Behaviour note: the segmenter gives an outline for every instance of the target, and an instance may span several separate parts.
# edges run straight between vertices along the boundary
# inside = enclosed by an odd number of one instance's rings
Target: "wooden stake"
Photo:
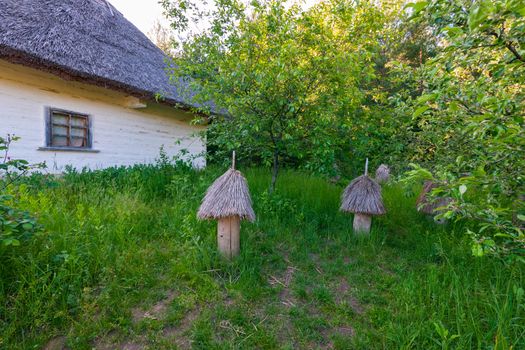
[[[240,249],[240,220],[239,216],[229,216],[231,217],[222,218],[218,220],[218,247],[219,251],[222,255],[228,259],[232,258],[239,255]]]
[[[365,167],[365,175],[368,175],[368,158],[366,158]]]
[[[368,234],[370,233],[371,221],[371,216],[369,215],[359,213],[355,213],[354,215],[353,226],[354,233],[359,234]]]
[[[234,150],[232,153],[232,169],[235,170],[236,160],[236,154]]]

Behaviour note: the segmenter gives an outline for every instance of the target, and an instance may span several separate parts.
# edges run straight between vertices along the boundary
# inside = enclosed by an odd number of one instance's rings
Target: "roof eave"
[[[90,75],[70,68],[42,58],[36,55],[1,44],[0,45],[0,58],[14,64],[18,64],[52,74],[66,80],[75,81],[92,85],[125,93],[138,98],[171,106],[175,106],[181,110],[190,111],[194,111],[194,107],[186,103],[163,95],[158,92],[146,91],[142,89],[113,80],[95,75]]]

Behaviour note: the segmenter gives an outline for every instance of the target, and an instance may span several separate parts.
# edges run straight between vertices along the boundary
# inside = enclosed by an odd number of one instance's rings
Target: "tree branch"
[[[498,34],[497,32],[493,31],[489,32],[489,34],[493,36],[498,40],[502,40],[504,45],[515,57],[518,60],[525,63],[525,57],[522,56],[516,49],[512,44],[512,43],[502,38],[502,34]]]

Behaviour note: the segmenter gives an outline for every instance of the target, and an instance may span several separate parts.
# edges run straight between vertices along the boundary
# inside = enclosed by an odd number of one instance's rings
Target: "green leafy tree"
[[[474,237],[473,252],[479,256],[487,253],[508,254],[516,256],[525,254],[525,237],[523,232],[525,181],[525,130],[524,125],[525,107],[525,6],[521,0],[474,1],[458,0],[452,1],[435,0],[411,5],[415,21],[427,23],[440,42],[438,55],[425,63],[420,76],[424,84],[424,92],[414,104],[413,121],[417,126],[418,132],[414,133],[413,150],[420,163],[434,169],[439,179],[448,185],[443,188],[444,194],[455,198],[454,202],[443,215],[450,218],[470,218],[479,223],[477,230],[468,232]]]
[[[210,25],[208,29],[192,35],[180,43],[180,50],[175,61],[177,69],[173,70],[174,81],[190,82],[188,92],[196,101],[204,104],[208,112],[212,109],[204,101],[213,101],[216,114],[212,114],[208,134],[209,149],[217,149],[220,156],[234,149],[242,149],[241,154],[272,167],[272,190],[275,185],[280,166],[283,161],[321,173],[331,173],[337,155],[347,145],[352,126],[357,124],[358,113],[364,94],[361,87],[374,77],[374,58],[378,50],[377,33],[382,29],[380,9],[367,1],[357,5],[349,1],[327,1],[307,10],[297,5],[288,6],[285,1],[253,1],[248,5],[232,0],[214,2],[211,10],[201,11],[199,7],[186,1],[165,2],[166,9],[173,19],[174,27],[186,31],[192,18],[206,19]]]

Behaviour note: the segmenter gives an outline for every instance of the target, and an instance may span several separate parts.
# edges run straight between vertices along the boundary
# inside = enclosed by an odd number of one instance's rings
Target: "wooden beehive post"
[[[218,220],[218,248],[220,253],[226,258],[230,259],[239,255],[240,249],[240,220],[239,216],[230,216]]]
[[[229,259],[239,255],[240,247],[240,220],[239,216],[230,216],[228,217],[219,219],[218,224],[218,247],[221,254],[225,257]],[[232,153],[232,169],[235,169],[236,155],[234,150]]]
[[[369,215],[361,213],[355,213],[354,216],[353,225],[353,229],[355,233],[360,234],[369,234],[370,232],[371,223],[372,217]],[[368,175],[368,158],[366,158],[365,169],[365,175]]]
[[[370,234],[371,220],[371,216],[369,215],[359,213],[355,213],[354,216],[353,225],[353,229],[354,233],[366,234]]]

